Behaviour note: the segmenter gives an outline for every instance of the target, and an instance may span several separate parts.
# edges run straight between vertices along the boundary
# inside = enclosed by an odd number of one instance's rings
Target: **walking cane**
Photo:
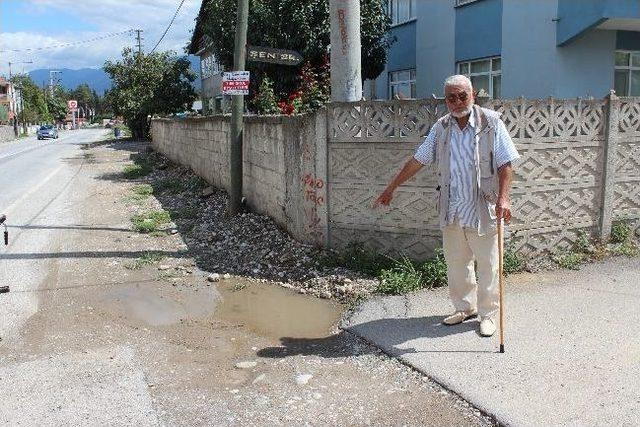
[[[9,240],[8,231],[7,227],[5,223],[6,219],[6,215],[2,214],[1,216],[0,214],[0,225],[4,225],[4,244],[8,246]],[[0,293],[6,293],[10,290],[8,285],[0,285]]]
[[[504,252],[503,241],[503,222],[502,218],[497,218],[498,241],[499,263],[499,304],[500,338],[500,353],[504,353],[504,321],[503,296],[504,292],[503,281],[503,256]]]

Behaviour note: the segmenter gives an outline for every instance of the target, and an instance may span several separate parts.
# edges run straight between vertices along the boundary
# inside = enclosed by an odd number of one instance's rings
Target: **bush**
[[[610,240],[613,243],[622,243],[626,242],[630,239],[632,232],[630,224],[626,221],[621,220],[613,222],[611,231]]]
[[[254,100],[254,104],[256,109],[259,114],[270,115],[277,114],[280,112],[273,88],[273,84],[272,80],[265,76],[262,81],[259,87],[258,92]]]
[[[379,254],[372,250],[365,248],[363,244],[358,242],[348,244],[343,250],[337,251],[332,251],[326,256],[320,260],[322,264],[328,267],[342,267],[361,272],[374,276],[378,276],[383,270],[391,268],[395,263],[392,258]]]
[[[420,268],[423,276],[423,281],[425,286],[431,288],[447,285],[447,266],[442,249],[437,248],[434,256],[424,262]]]
[[[379,284],[376,290],[380,293],[398,295],[417,290],[423,287],[423,273],[415,265],[411,260],[404,256],[398,261],[396,261],[396,265],[390,269],[382,271],[379,276]]]
[[[511,249],[507,248],[504,252],[503,257],[503,274],[507,275],[523,271],[525,267],[525,261],[523,257],[519,254]]]
[[[554,262],[561,267],[570,269],[575,270],[579,270],[580,266],[586,259],[585,254],[581,253],[574,252],[568,251],[570,252],[562,252],[557,254],[552,258]]]

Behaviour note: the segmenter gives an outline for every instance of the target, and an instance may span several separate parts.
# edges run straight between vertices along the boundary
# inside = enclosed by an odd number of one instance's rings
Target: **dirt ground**
[[[4,336],[0,346],[0,387],[12,387],[12,393],[0,421],[51,424],[106,421],[111,424],[170,425],[352,425],[463,426],[492,425],[492,421],[438,385],[349,334],[335,329],[344,308],[335,302],[309,297],[284,288],[233,276],[215,283],[207,280],[209,273],[198,268],[187,244],[175,230],[153,235],[133,232],[130,217],[137,212],[163,207],[154,197],[132,200],[134,182],[120,176],[132,153],[148,148],[143,143],[120,142],[90,147],[68,161],[70,166],[84,164],[73,184],[74,201],[62,205],[69,214],[61,220],[61,228],[52,246],[47,277],[38,290],[17,292],[11,297],[32,299],[37,309],[15,333]],[[149,251],[162,255],[162,260],[136,268]],[[102,404],[89,399],[97,387]],[[113,410],[112,418],[98,412]]]

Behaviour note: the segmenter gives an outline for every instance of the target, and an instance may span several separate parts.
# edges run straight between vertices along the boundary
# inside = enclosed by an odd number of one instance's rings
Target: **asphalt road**
[[[14,335],[20,326],[36,309],[36,300],[34,296],[25,292],[35,289],[45,276],[51,260],[40,259],[36,260],[23,257],[12,259],[11,254],[16,253],[26,254],[46,251],[51,244],[56,224],[62,222],[55,214],[61,212],[61,206],[69,203],[69,199],[60,196],[73,190],[72,183],[74,178],[84,166],[84,162],[71,159],[78,158],[82,159],[82,145],[100,139],[109,132],[103,129],[92,129],[61,132],[58,139],[38,141],[36,136],[0,144],[0,213],[6,213],[10,236],[10,246],[3,249],[3,259],[0,265],[0,275],[14,292],[23,291],[23,297],[14,299],[2,311],[0,337]]]

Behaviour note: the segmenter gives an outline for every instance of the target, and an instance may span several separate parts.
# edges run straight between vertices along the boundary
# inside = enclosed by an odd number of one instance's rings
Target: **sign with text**
[[[303,61],[303,57],[297,51],[277,49],[267,47],[247,46],[247,57],[248,61],[265,62],[286,65],[298,65]]]
[[[222,91],[223,95],[249,95],[250,71],[234,71],[230,72],[223,72]]]
[[[70,111],[74,111],[77,110],[78,104],[79,103],[75,100],[68,100],[67,102],[68,108]]]

